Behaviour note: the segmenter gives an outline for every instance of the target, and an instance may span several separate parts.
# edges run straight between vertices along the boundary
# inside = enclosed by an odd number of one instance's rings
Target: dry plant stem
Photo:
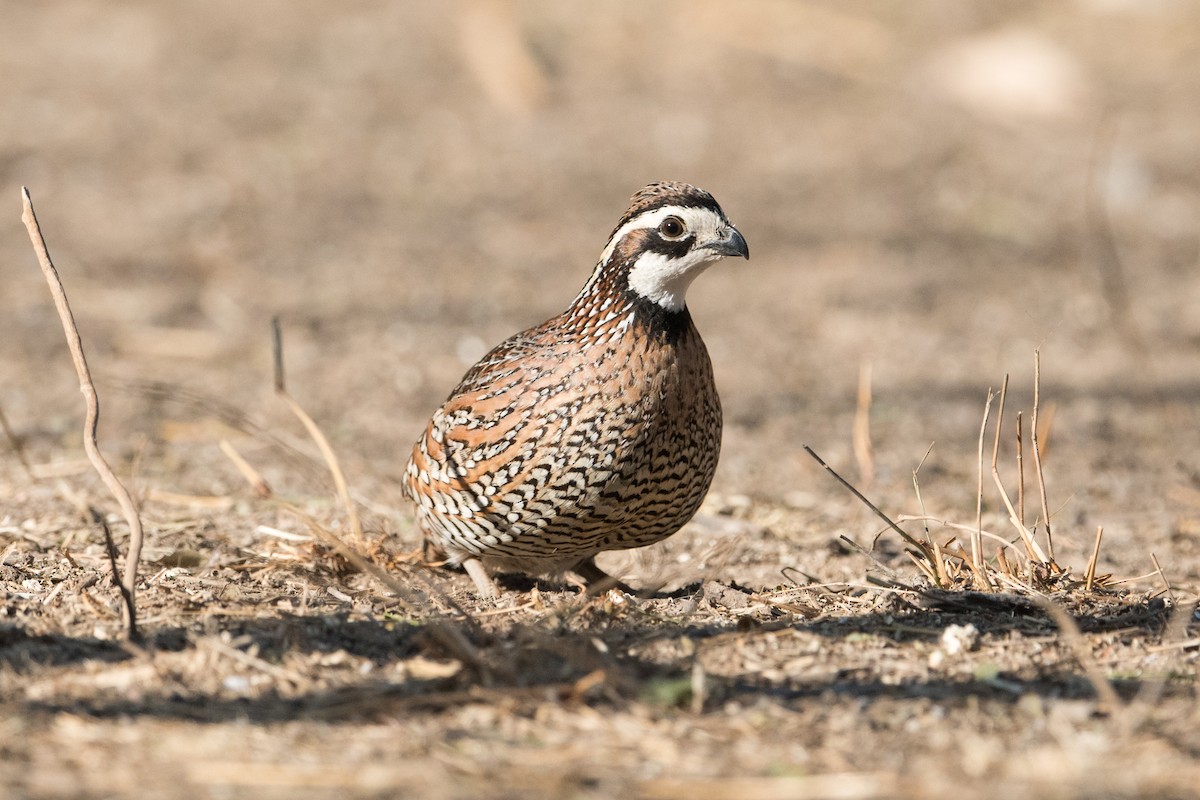
[[[945,570],[945,566],[939,543],[930,533],[928,525],[923,519],[923,526],[927,540],[930,544],[933,554],[933,564],[938,579],[934,581],[937,586],[942,587],[947,586],[950,580]],[[913,472],[913,481],[914,489],[923,518],[928,517],[919,485],[918,475],[921,468],[931,453],[935,443],[931,442],[922,458]]]
[[[1158,560],[1155,554],[1152,552],[1150,556],[1158,576],[1162,581],[1164,585],[1166,593],[1173,603],[1177,601],[1176,600],[1171,584],[1166,577]]]
[[[870,361],[864,360],[860,367],[855,418],[853,428],[853,449],[864,486],[869,487],[873,484],[875,473],[875,466],[870,436],[870,410],[872,399],[872,367]]]
[[[920,521],[924,523],[933,522],[948,528],[969,533],[978,529],[973,526],[961,523],[957,523],[931,516],[898,515],[897,522]],[[1010,548],[1016,550],[1017,546],[1003,537],[985,529],[981,532],[983,537],[993,540],[999,548]]]
[[[306,514],[289,504],[283,503],[284,507],[304,520],[315,537],[334,549],[360,571],[372,576],[398,597],[405,604],[407,612],[416,613],[424,604],[414,594],[410,588],[402,584],[385,571],[348,546],[335,535],[327,530]]]
[[[121,583],[123,589],[129,637],[138,637],[135,600],[137,574],[143,540],[142,523],[133,499],[107,463],[98,446],[97,433],[99,414],[99,400],[84,354],[81,338],[74,320],[62,282],[50,257],[36,217],[28,190],[22,186],[23,209],[22,220],[26,228],[57,309],[80,383],[80,390],[85,399],[86,411],[83,435],[84,448],[91,464],[120,506],[130,529],[130,541]]]
[[[336,488],[349,522],[356,546],[360,547],[364,546],[364,542],[361,525],[355,506],[349,494],[348,486],[336,455],[324,434],[311,417],[287,392],[283,367],[281,328],[278,317],[272,319],[274,377],[275,391],[304,426],[312,439],[318,446],[334,480]]]
[[[120,571],[118,565],[119,553],[110,528],[102,512],[88,505],[84,510],[84,518],[99,526],[102,532],[107,556],[113,576],[119,575]],[[128,613],[133,604],[133,598],[128,588],[122,583],[117,583]],[[136,631],[131,634],[131,638],[136,635]]]
[[[348,546],[309,515],[289,503],[279,501],[279,506],[288,511],[304,522],[313,534],[313,538],[320,540],[335,550],[360,571],[373,577],[399,599],[407,612],[416,614],[428,606],[428,597],[436,595],[451,608],[473,625],[473,620],[467,612],[445,594],[426,583],[425,587],[427,591],[423,593],[401,583],[380,567]]]
[[[1089,592],[1092,591],[1097,563],[1103,534],[1103,526],[1099,526],[1097,529],[1093,550],[1086,569],[1085,576],[1085,590]]]
[[[273,492],[270,486],[257,470],[248,463],[228,440],[222,439],[219,445],[221,450],[234,464],[241,474],[251,487],[257,496],[265,499],[271,497]]]
[[[918,541],[902,529],[859,491],[831,467],[807,445],[802,445],[803,449],[819,464],[872,511],[893,530],[897,532],[904,540],[918,549],[926,560],[932,562],[933,558],[933,553],[927,544]]]
[[[990,588],[992,584],[983,568],[982,551],[982,511],[983,489],[983,461],[984,439],[994,397],[993,391],[989,388],[978,441],[977,511],[977,529],[971,534],[971,566],[972,570],[980,580],[982,585]]]
[[[286,391],[282,352],[282,338],[278,317],[272,320],[273,335],[274,385],[277,394],[301,421],[320,450],[337,487],[339,495],[351,524],[358,546],[364,545],[360,522],[337,458],[324,434],[312,419]],[[305,520],[315,535],[333,547],[359,570],[374,577],[389,589],[414,612],[426,603],[429,595],[435,595],[458,613],[478,632],[478,627],[473,618],[449,596],[426,583],[429,592],[423,597],[391,576],[299,510],[285,504],[295,514]],[[440,623],[433,623],[429,628],[447,647],[454,650],[462,660],[482,669],[480,659],[468,652],[469,644],[460,632],[448,628]]]
[[[1054,555],[1049,508],[1041,459],[1038,424],[1040,400],[1040,347],[1034,350],[1035,371],[1034,376],[1034,394],[1031,427],[1032,442],[1035,470],[1039,490],[1043,521],[1046,529],[1047,551],[1050,561],[1054,561]]]
[[[1014,569],[1008,560],[1003,547],[999,547],[997,550],[997,564],[1001,573],[1008,575],[1014,574]]]
[[[1023,449],[1023,415],[1019,410],[1016,415],[1016,462],[1018,474],[1018,495],[1017,514],[1018,520],[1023,528],[1025,527],[1025,483]]]
[[[1030,560],[1036,560],[1041,563],[1046,563],[1046,558],[1037,544],[1029,530],[1024,527],[1017,512],[1013,507],[1010,499],[999,475],[998,462],[1000,439],[1002,428],[1004,410],[1009,376],[1005,375],[1000,395],[991,465],[992,477],[1008,512],[1010,521],[1018,531],[1026,548]]]

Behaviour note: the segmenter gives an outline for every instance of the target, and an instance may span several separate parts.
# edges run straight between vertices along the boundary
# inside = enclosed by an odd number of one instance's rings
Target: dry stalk
[[[287,392],[283,364],[282,334],[278,317],[272,319],[274,379],[275,392],[301,422],[320,451],[329,469],[335,484],[338,495],[346,514],[356,546],[361,547],[365,545],[360,520],[338,460],[328,440],[314,420]]]
[[[938,542],[931,534],[925,520],[922,520],[926,539],[930,544],[933,554],[933,565],[939,579],[934,581],[936,585],[940,587],[949,585],[949,578],[945,571],[945,567]],[[914,489],[923,518],[928,516],[921,493],[918,475],[921,468],[931,453],[935,443],[931,442],[925,453],[912,474]]]
[[[1094,546],[1085,573],[1085,589],[1088,593],[1092,591],[1097,563],[1103,534],[1103,526],[1098,526],[1094,542]]]
[[[944,527],[968,533],[977,530],[972,526],[965,524],[952,522],[932,516],[899,515],[896,522],[920,521],[924,523],[934,522]],[[1010,548],[1017,551],[1016,545],[999,535],[985,529],[981,532],[983,537],[993,540],[998,548]]]
[[[266,499],[272,496],[273,491],[268,483],[255,468],[248,463],[228,440],[222,439],[219,444],[221,451],[231,460],[258,497]]]
[[[1040,402],[1040,348],[1035,348],[1034,353],[1035,368],[1034,379],[1034,394],[1031,427],[1032,444],[1036,476],[1039,490],[1043,521],[1046,529],[1047,551],[1050,561],[1054,561],[1054,553],[1049,508],[1039,442],[1040,432],[1038,426]]]
[[[983,463],[984,441],[987,426],[994,397],[993,391],[989,388],[979,435],[978,446],[977,510],[977,530],[971,533],[971,568],[978,576],[983,586],[990,588],[992,585],[983,568],[982,549],[982,512],[983,490]]]
[[[479,633],[478,624],[471,615],[447,594],[423,579],[424,591],[417,590],[400,582],[383,569],[297,508],[285,503],[283,506],[306,522],[313,534],[333,548],[360,571],[373,577],[390,590],[407,606],[407,610],[416,615],[433,595],[460,615],[474,632]],[[338,460],[328,440],[312,418],[287,392],[283,367],[282,338],[278,317],[272,319],[275,391],[301,421],[320,450],[332,477],[359,547],[364,545],[361,524]],[[461,632],[442,622],[434,621],[427,626],[427,630],[462,661],[471,665],[486,677],[482,660],[478,653]]]
[[[902,529],[869,500],[857,489],[825,462],[812,448],[805,444],[803,448],[811,457],[863,503],[893,530],[899,534],[904,540],[919,550],[921,554],[928,562],[933,563],[933,553],[927,544],[917,540]]]
[[[1013,506],[1000,477],[998,466],[998,458],[1007,388],[1010,376],[1006,375],[1003,382],[999,401],[991,465],[992,477],[1008,512],[1010,521],[1017,530],[1025,545],[1030,560],[1036,560],[1041,563],[1046,563],[1046,557],[1037,544],[1029,530],[1025,528],[1016,510]]]
[[[1156,573],[1164,585],[1166,592],[1172,603],[1176,603],[1176,598],[1169,580],[1167,579],[1155,554],[1151,551],[1150,556],[1155,567]]]
[[[865,487],[870,487],[873,483],[875,475],[875,465],[870,435],[870,411],[872,399],[872,366],[870,361],[864,360],[860,366],[856,408],[852,436],[853,450],[858,466],[861,479]]]
[[[1021,526],[1025,528],[1025,481],[1023,447],[1023,413],[1019,410],[1016,415],[1016,463],[1018,474],[1018,495],[1017,516]]]
[[[142,523],[132,497],[109,466],[98,446],[97,433],[99,414],[99,400],[84,354],[81,338],[68,302],[64,287],[50,256],[36,217],[28,190],[22,186],[23,209],[22,220],[26,228],[57,309],[80,383],[80,390],[85,399],[86,409],[83,436],[84,448],[91,464],[120,506],[130,530],[130,541],[123,574],[119,582],[127,616],[126,622],[130,638],[138,637],[135,598],[137,574],[143,539]]]

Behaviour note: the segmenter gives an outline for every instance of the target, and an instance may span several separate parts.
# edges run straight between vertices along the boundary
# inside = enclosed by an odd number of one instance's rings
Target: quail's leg
[[[461,564],[473,581],[481,598],[493,598],[498,596],[498,590],[481,561],[475,558],[468,558]]]
[[[622,581],[607,574],[597,566],[593,557],[588,557],[573,567],[572,571],[584,580],[587,585],[587,593],[594,596],[603,593],[612,588],[616,588],[628,594],[637,594],[634,590]]]

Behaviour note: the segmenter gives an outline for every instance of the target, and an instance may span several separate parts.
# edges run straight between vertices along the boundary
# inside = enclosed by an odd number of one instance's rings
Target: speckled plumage
[[[424,534],[455,562],[466,563],[482,594],[494,591],[478,560],[489,567],[540,574],[573,570],[601,576],[589,560],[598,552],[648,545],[673,534],[694,515],[711,483],[720,448],[721,410],[707,351],[681,298],[687,284],[711,262],[728,255],[749,255],[745,243],[709,194],[685,184],[654,184],[635,194],[589,280],[566,312],[502,342],[471,368],[433,417],[414,447],[405,478]],[[675,238],[671,220],[688,230]]]

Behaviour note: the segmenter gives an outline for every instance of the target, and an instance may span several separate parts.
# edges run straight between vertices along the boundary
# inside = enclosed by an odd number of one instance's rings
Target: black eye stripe
[[[684,257],[691,249],[695,241],[695,235],[689,235],[677,240],[664,238],[657,230],[648,238],[643,249],[647,251],[657,253],[673,259]]]

